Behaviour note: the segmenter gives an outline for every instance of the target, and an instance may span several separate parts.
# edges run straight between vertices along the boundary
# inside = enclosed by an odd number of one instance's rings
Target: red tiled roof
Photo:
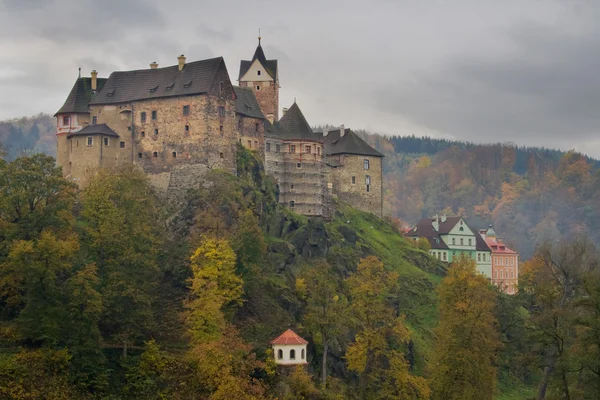
[[[484,237],[483,238],[492,251],[492,253],[511,254],[517,254],[516,252],[511,249],[507,247],[506,247],[504,243],[500,242],[494,237],[486,237],[488,236]]]
[[[308,344],[308,342],[299,336],[294,332],[289,329],[282,334],[278,337],[270,342],[270,344],[287,345],[297,345]]]

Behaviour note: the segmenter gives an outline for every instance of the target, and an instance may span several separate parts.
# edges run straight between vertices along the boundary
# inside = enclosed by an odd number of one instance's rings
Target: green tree
[[[101,283],[100,290],[104,306],[100,325],[104,335],[114,344],[120,344],[126,357],[128,346],[136,343],[141,344],[150,334],[155,325],[153,303],[159,272],[157,264],[158,247],[161,231],[155,222],[160,220],[159,212],[149,183],[143,173],[131,167],[117,171],[101,170],[88,184],[82,193],[81,206],[82,243],[90,260],[95,261]]]
[[[338,285],[339,280],[331,271],[331,267],[325,262],[317,262],[303,272],[296,282],[296,290],[306,301],[306,311],[303,319],[303,323],[315,339],[315,344],[322,345],[321,376],[321,382],[325,386],[327,382],[327,359],[330,343],[346,330],[347,310],[348,304]]]
[[[432,399],[449,400],[492,399],[495,387],[496,371],[494,364],[496,352],[500,346],[494,313],[495,295],[486,278],[476,271],[475,263],[469,258],[462,256],[450,265],[447,275],[438,288],[440,304],[439,308],[440,318],[436,332],[437,340],[431,365]]]
[[[403,350],[408,342],[410,336],[403,319],[397,315],[397,311],[391,305],[391,293],[398,281],[398,274],[394,272],[385,272],[383,262],[372,256],[361,260],[356,271],[347,280],[351,298],[350,310],[352,314],[353,327],[356,331],[355,341],[349,345],[346,355],[348,369],[358,374],[361,398],[391,399],[395,398],[422,399],[429,399],[429,390],[425,379],[412,375],[403,354]]]

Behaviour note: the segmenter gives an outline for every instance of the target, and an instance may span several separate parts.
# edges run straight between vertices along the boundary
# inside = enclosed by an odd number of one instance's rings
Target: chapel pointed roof
[[[283,333],[279,336],[270,342],[270,344],[275,345],[300,345],[309,344],[306,340],[302,338],[289,328]]]

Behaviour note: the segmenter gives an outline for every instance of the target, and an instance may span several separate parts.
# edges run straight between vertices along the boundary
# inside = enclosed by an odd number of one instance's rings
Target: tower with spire
[[[240,87],[248,87],[252,89],[264,115],[271,123],[279,119],[279,91],[278,64],[277,60],[267,60],[261,44],[261,37],[259,31],[258,41],[258,45],[251,60],[242,60],[240,63],[240,69],[238,81]]]

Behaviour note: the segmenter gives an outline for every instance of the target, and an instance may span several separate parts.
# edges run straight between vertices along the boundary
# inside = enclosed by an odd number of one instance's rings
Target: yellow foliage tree
[[[429,389],[424,378],[412,375],[409,371],[409,366],[401,350],[402,346],[408,343],[410,336],[403,320],[390,304],[390,294],[398,279],[398,274],[394,272],[385,272],[383,263],[373,256],[361,260],[355,273],[347,279],[352,301],[351,306],[352,322],[356,331],[355,342],[349,345],[346,355],[349,370],[354,371],[359,377],[361,398],[394,399],[400,398],[411,399],[429,399]]]
[[[496,369],[494,365],[495,354],[500,346],[499,337],[496,328],[496,319],[493,313],[496,295],[489,285],[487,279],[476,271],[474,260],[462,256],[448,269],[448,274],[439,287],[440,311],[440,321],[436,330],[437,340],[431,367],[433,399],[448,400],[479,400],[492,399],[495,385]]]

